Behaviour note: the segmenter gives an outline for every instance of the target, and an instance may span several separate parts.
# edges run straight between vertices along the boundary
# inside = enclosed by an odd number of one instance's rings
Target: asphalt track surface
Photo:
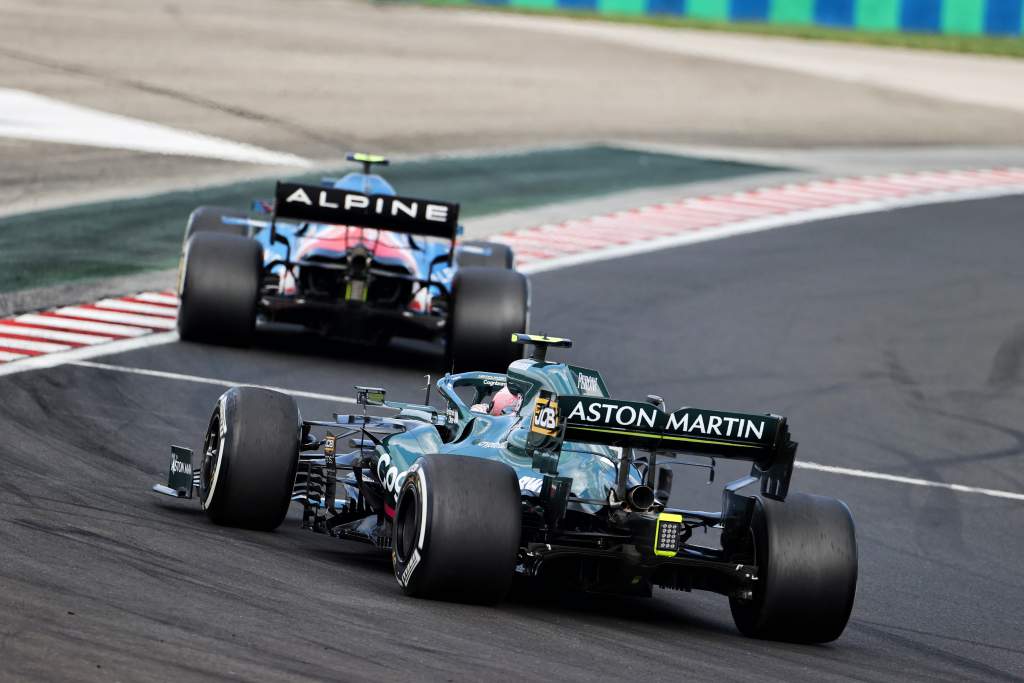
[[[723,597],[658,591],[652,600],[570,596],[550,602],[523,592],[494,609],[403,598],[386,562],[361,546],[301,532],[294,516],[275,533],[244,532],[210,525],[195,503],[164,500],[147,491],[165,472],[167,443],[197,446],[219,387],[73,366],[2,377],[0,423],[0,680],[275,680],[304,678],[350,680],[587,680],[630,679],[821,680],[1003,680],[1024,677],[1024,543],[1024,506],[1018,501],[798,470],[793,487],[842,497],[857,518],[861,576],[852,621],[841,640],[822,647],[753,641],[736,634]],[[602,368],[615,396],[662,395],[671,403],[787,413],[805,460],[1022,493],[1024,350],[1020,221],[1024,198],[923,207],[816,223],[535,275],[534,329],[575,337],[574,362]],[[439,356],[417,346],[366,352],[275,336],[246,351],[175,343],[97,360],[115,364],[339,394],[360,381],[386,385],[394,398],[414,398]],[[718,492],[695,476],[692,485],[677,484],[675,503],[695,507],[715,504]],[[347,407],[303,398],[299,406],[311,417]]]
[[[144,4],[127,0],[0,0],[0,84],[71,104],[334,163],[345,150],[357,149],[387,154],[511,148],[616,139],[641,142],[764,147],[872,147],[1024,144],[1018,111],[954,102],[875,85],[870,78],[829,78],[654,49],[645,40],[615,42],[588,35],[553,35],[462,9],[441,10],[402,3],[325,0],[298,3],[278,0],[184,0]],[[242,174],[272,175],[274,170],[256,166],[246,169],[224,161],[0,137],[0,203],[28,210],[107,197],[200,186]],[[952,75],[940,65],[905,72],[899,54],[879,49],[870,60],[884,60],[905,84],[933,80],[936,74]],[[831,48],[825,46],[807,60],[832,65]],[[974,62],[974,80],[982,82],[987,71]],[[743,48],[752,55],[772,46]],[[943,91],[961,91],[943,80]],[[647,28],[623,27],[631,35]]]

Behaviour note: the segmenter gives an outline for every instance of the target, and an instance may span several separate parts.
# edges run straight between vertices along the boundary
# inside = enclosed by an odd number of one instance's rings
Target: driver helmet
[[[491,402],[489,414],[493,416],[503,415],[509,407],[513,409],[517,408],[521,400],[521,396],[518,396],[512,393],[506,385],[495,394]]]

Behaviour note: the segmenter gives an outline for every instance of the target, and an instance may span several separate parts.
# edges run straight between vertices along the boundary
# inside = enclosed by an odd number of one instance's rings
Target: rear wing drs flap
[[[339,189],[288,182],[277,182],[273,217],[320,223],[379,229],[442,238],[454,241],[457,236],[459,204],[397,196],[370,195]]]
[[[529,441],[535,450],[551,452],[560,450],[563,442],[581,442],[633,448],[650,451],[688,453],[754,462],[751,475],[761,479],[762,492],[774,498],[783,499],[787,492],[797,445],[791,440],[786,418],[778,415],[738,413],[687,407],[668,413],[649,403],[576,395],[556,395],[542,390],[535,408]]]

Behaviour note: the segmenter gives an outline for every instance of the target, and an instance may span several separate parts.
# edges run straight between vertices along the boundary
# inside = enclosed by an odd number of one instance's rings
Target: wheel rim
[[[407,562],[411,557],[416,547],[419,528],[420,505],[418,503],[418,491],[414,485],[410,485],[403,493],[396,516],[396,528],[395,551],[400,562]]]
[[[213,493],[214,475],[217,469],[218,460],[220,456],[220,411],[216,410],[213,415],[204,440],[203,457],[200,471],[201,475],[202,497],[203,506],[206,507],[209,503]]]

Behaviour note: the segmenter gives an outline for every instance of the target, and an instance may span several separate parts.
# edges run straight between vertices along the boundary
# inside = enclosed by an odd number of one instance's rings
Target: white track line
[[[176,309],[165,306],[128,301],[117,299],[105,299],[97,302],[94,305],[99,308],[126,312],[143,314],[174,318],[177,313]]]
[[[114,341],[114,338],[105,336],[62,331],[52,329],[8,324],[4,321],[0,321],[0,334],[7,335],[15,335],[35,339],[51,340],[90,345],[101,344]]]
[[[228,387],[235,386],[253,386],[277,391],[297,397],[352,404],[356,403],[355,399],[348,396],[342,396],[296,390],[272,386],[250,384],[229,380],[217,379],[171,372],[129,367],[79,360],[72,360],[65,364],[76,366],[157,378]]]
[[[148,334],[144,337],[123,339],[102,345],[82,347],[68,351],[26,358],[19,360],[15,363],[0,365],[0,376],[16,374],[21,372],[54,367],[82,359],[110,355],[133,350],[172,343],[178,340],[177,332],[165,332],[154,334]]]
[[[15,321],[47,327],[71,329],[84,332],[111,335],[122,337],[137,337],[150,334],[151,330],[147,328],[89,321],[72,318],[66,318],[36,314],[25,314],[15,318]]]
[[[57,308],[54,312],[58,315],[83,319],[126,324],[157,329],[171,329],[175,327],[175,320],[164,317],[149,316],[88,308],[80,306]]]
[[[4,351],[0,351],[0,361],[11,361],[15,360],[24,359],[28,357],[26,355],[9,352]],[[0,366],[1,371],[3,366]]]
[[[812,462],[798,461],[793,464],[798,468],[862,478],[881,480],[917,486],[939,488],[964,493],[978,494],[993,497],[1024,501],[1024,494],[1007,491],[983,488],[922,479],[849,468],[826,465]]]
[[[75,105],[23,90],[0,88],[0,110],[5,114],[0,121],[0,137],[80,145],[245,162],[258,164],[309,167],[312,162],[304,158],[243,143]]]

